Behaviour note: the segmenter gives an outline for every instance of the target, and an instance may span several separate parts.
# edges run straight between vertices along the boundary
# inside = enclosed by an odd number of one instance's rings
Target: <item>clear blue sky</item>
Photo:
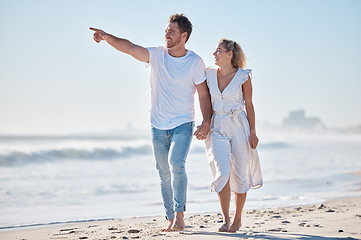
[[[90,26],[101,28],[110,33],[146,47],[164,45],[164,29],[170,15],[183,12],[193,23],[194,29],[187,47],[200,55],[208,66],[214,66],[212,53],[218,41],[224,37],[237,41],[242,45],[248,59],[248,68],[253,68],[254,101],[257,121],[280,124],[289,111],[304,109],[307,116],[318,116],[328,127],[341,127],[361,125],[361,1],[325,1],[225,1],[130,1],[50,1],[0,0],[0,134],[62,134],[88,132],[103,132],[126,128],[130,122],[132,127],[146,129],[149,125],[148,111],[150,98],[149,79],[149,69],[142,63],[113,49],[105,43],[97,44],[93,41]]]

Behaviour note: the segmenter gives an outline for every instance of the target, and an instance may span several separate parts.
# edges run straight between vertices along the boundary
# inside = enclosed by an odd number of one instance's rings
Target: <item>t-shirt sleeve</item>
[[[196,85],[200,84],[206,80],[206,74],[205,72],[206,68],[204,63],[202,59],[201,58],[198,62],[193,79],[193,83]]]
[[[161,51],[162,47],[147,47],[147,49],[149,52],[149,61],[150,62],[146,63],[146,67],[152,66],[152,64],[157,57],[158,55]]]

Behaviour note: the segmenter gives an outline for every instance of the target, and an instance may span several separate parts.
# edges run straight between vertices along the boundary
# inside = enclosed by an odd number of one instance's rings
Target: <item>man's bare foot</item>
[[[218,230],[220,232],[228,232],[229,231],[230,223],[228,222],[224,223]]]
[[[233,223],[229,229],[228,232],[235,233],[240,229],[242,224],[240,223],[242,222],[233,222]]]
[[[177,231],[181,231],[185,229],[184,214],[183,212],[177,212],[176,215],[175,221],[172,227],[172,230]]]
[[[168,226],[165,228],[160,230],[163,232],[171,232],[172,231],[172,227],[173,225],[174,219],[170,219],[172,220],[168,220],[169,222]]]

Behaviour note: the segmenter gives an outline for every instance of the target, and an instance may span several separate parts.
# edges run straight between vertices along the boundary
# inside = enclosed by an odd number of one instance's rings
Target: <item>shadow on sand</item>
[[[217,236],[225,238],[238,238],[238,239],[242,238],[246,239],[250,238],[254,239],[277,240],[333,240],[337,239],[338,240],[358,240],[360,239],[349,237],[344,238],[340,237],[326,237],[314,235],[301,234],[291,233],[281,233],[273,232],[268,234],[263,232],[249,232],[248,234],[244,233],[228,233],[212,232],[208,232],[204,231],[206,232],[199,232],[198,234],[200,235]]]

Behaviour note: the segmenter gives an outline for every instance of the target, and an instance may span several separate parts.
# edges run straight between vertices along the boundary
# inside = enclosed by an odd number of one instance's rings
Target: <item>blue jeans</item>
[[[174,219],[175,215],[174,212],[184,212],[186,205],[187,181],[187,177],[185,168],[186,158],[191,144],[193,132],[194,124],[193,122],[188,122],[169,130],[160,130],[152,127],[152,133],[153,147],[156,163],[156,167],[159,173],[163,202],[166,213],[166,218],[169,220]]]

